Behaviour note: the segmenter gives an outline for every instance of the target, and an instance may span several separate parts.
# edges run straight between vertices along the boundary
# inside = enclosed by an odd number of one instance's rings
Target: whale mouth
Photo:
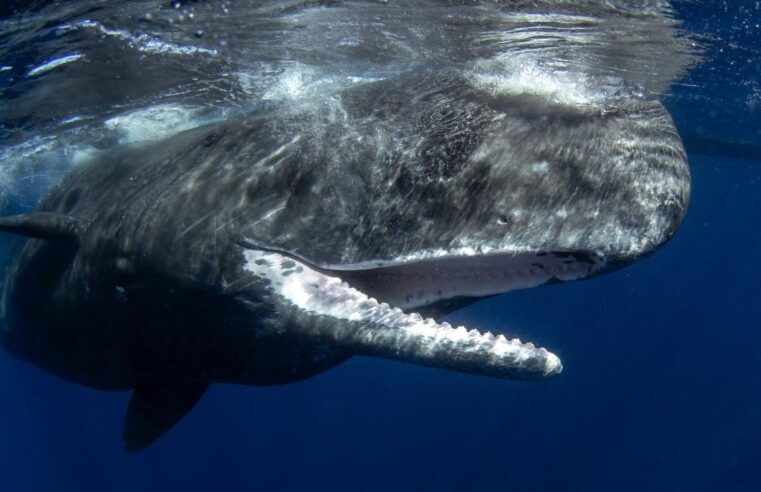
[[[366,261],[360,263],[332,264],[314,262],[297,253],[263,246],[246,238],[237,242],[246,249],[257,249],[277,253],[323,274],[338,277],[357,289],[372,297],[408,312],[413,311],[428,313],[433,316],[440,316],[480,299],[516,290],[586,278],[607,270],[612,266],[602,255],[583,251],[539,251],[501,252],[485,254],[464,253],[419,255],[419,259]]]
[[[572,280],[596,274],[605,264],[595,256],[579,253],[534,253],[482,255],[470,257],[450,257],[406,263],[374,263],[372,268],[360,268],[356,265],[329,268],[313,265],[294,254],[246,246],[244,269],[264,281],[271,293],[288,309],[294,310],[306,334],[344,345],[356,354],[388,358],[448,369],[510,379],[535,380],[558,374],[563,370],[560,359],[546,349],[498,334],[459,327],[425,317],[426,309],[443,303],[466,299],[475,299],[550,282]]]
[[[607,265],[602,257],[584,252],[523,252],[460,256],[447,256],[404,263],[377,263],[373,268],[354,268],[350,265],[321,268],[322,272],[335,274],[353,286],[366,293],[405,311],[415,310],[437,315],[444,314],[479,299],[520,289],[537,287],[544,284],[569,281],[584,278],[599,273]]]

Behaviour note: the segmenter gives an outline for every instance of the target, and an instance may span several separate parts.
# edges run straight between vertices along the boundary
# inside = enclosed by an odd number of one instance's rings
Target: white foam
[[[598,106],[607,101],[607,95],[595,84],[591,83],[584,74],[562,70],[557,67],[544,63],[534,55],[520,54],[510,54],[510,57],[499,57],[478,61],[470,72],[471,83],[479,89],[494,95],[508,95],[513,96],[528,95],[537,96],[551,103],[576,107]]]
[[[300,63],[290,63],[288,67],[280,73],[265,77],[263,83],[254,76],[243,71],[237,75],[241,87],[247,92],[252,93],[256,90],[262,90],[262,100],[273,101],[298,101],[308,102],[314,100],[318,102],[322,102],[337,95],[340,91],[348,87],[382,80],[382,78],[366,76],[362,74],[351,73],[347,74],[327,74],[312,66]]]
[[[208,121],[201,117],[199,108],[174,104],[162,104],[125,113],[108,119],[103,123],[106,129],[117,133],[120,143],[127,144],[145,143],[160,140],[179,132],[199,126]]]
[[[305,87],[312,82],[315,76],[314,71],[309,69],[302,65],[297,65],[286,70],[265,93],[263,98],[266,100],[272,100],[295,99],[303,96]]]
[[[188,56],[201,54],[202,55],[215,56],[218,54],[217,50],[208,48],[190,45],[180,45],[149,36],[146,34],[134,34],[122,29],[111,29],[98,22],[90,20],[83,20],[76,23],[62,26],[59,30],[64,31],[68,31],[80,29],[95,29],[104,35],[116,38],[127,42],[129,46],[145,53],[154,54],[168,54]]]
[[[65,65],[84,58],[84,56],[80,53],[72,53],[63,56],[48,60],[45,62],[31,69],[27,73],[27,77],[33,77],[49,71],[61,66]]]

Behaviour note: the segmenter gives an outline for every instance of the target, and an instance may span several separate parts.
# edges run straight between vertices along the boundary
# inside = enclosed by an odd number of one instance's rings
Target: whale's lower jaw
[[[339,277],[340,271],[330,271],[315,267],[283,253],[258,249],[246,249],[244,253],[246,271],[268,290],[268,294],[282,307],[283,316],[288,319],[288,329],[300,332],[289,335],[328,343],[354,354],[380,357],[464,372],[510,379],[535,380],[558,374],[562,371],[562,365],[558,357],[545,349],[516,339],[510,340],[504,336],[440,323],[416,313],[406,313],[400,307],[376,300]],[[408,275],[409,271],[398,265],[393,276]],[[360,279],[358,269],[345,276]],[[493,277],[489,288],[498,288],[498,282]],[[464,296],[476,294],[466,290],[460,292]],[[427,267],[416,265],[419,274]]]

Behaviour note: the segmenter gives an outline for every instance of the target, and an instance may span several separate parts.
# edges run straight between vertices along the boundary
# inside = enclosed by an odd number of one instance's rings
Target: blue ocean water
[[[693,155],[694,198],[686,222],[676,237],[653,257],[620,272],[579,283],[518,292],[484,301],[454,314],[450,318],[484,326],[521,328],[517,335],[542,340],[559,351],[566,368],[562,376],[540,384],[512,383],[373,359],[355,359],[310,381],[268,389],[215,385],[185,420],[148,450],[136,455],[125,455],[117,438],[128,394],[98,392],[56,379],[5,354],[0,357],[2,398],[0,436],[3,489],[16,491],[147,490],[452,490],[553,490],[757,490],[761,482],[757,462],[761,452],[761,380],[758,376],[761,315],[761,258],[756,250],[761,241],[759,162]]]
[[[753,87],[758,88],[760,31],[754,22],[738,23],[737,10],[721,13],[721,1],[686,13],[687,26],[715,37],[707,42],[713,51],[724,44],[731,53],[709,51],[710,58],[664,99],[682,133],[701,142],[689,156],[694,187],[686,221],[673,239],[652,256],[621,271],[590,280],[517,292],[485,300],[448,316],[454,322],[504,330],[555,349],[565,364],[562,376],[536,384],[503,381],[360,357],[305,382],[280,387],[256,388],[215,385],[179,426],[141,454],[126,455],[118,438],[128,394],[99,392],[57,379],[0,351],[0,489],[9,491],[156,490],[440,490],[616,490],[753,491],[761,489],[761,378],[757,375],[761,359],[761,156],[753,153],[761,144],[759,109],[752,101]]]

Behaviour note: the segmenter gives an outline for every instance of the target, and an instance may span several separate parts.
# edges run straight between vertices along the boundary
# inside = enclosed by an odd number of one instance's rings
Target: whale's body
[[[129,450],[143,449],[179,420],[214,382],[269,386],[308,378],[359,354],[502,378],[541,379],[561,372],[557,356],[530,343],[437,322],[439,316],[478,299],[516,289],[590,277],[621,267],[654,251],[675,233],[685,214],[691,184],[684,149],[668,113],[655,96],[687,63],[652,57],[647,70],[633,69],[629,48],[649,53],[642,43],[617,43],[610,26],[624,40],[673,40],[672,22],[660,15],[663,4],[640,11],[634,3],[581,5],[549,1],[477,6],[422,2],[420,9],[408,9],[409,2],[263,3],[253,8],[254,51],[262,56],[260,102],[190,130],[112,147],[74,169],[42,199],[35,212],[0,219],[0,231],[23,235],[6,267],[0,340],[8,351],[56,375],[98,389],[133,390],[123,435]],[[83,57],[65,61],[83,76],[102,76],[96,70],[102,43],[119,41],[124,33],[89,20],[68,23],[61,33],[98,31],[100,38]],[[526,26],[552,35],[541,50],[523,49]],[[197,2],[199,23],[217,20],[213,3]],[[188,56],[174,45],[130,44],[134,48],[163,47],[157,56]],[[317,66],[308,92],[291,73]],[[405,35],[413,48],[408,61],[395,46]],[[29,72],[31,79],[54,69],[50,63]],[[350,15],[335,32],[322,27]],[[192,52],[216,60],[217,48]],[[427,46],[432,60],[415,58]],[[345,70],[347,66],[365,71],[360,78]],[[540,12],[557,7],[558,15],[542,16]]]
[[[535,379],[561,372],[555,355],[520,341],[436,323],[414,312],[441,314],[475,298],[549,282],[588,277],[633,261],[665,242],[681,223],[688,197],[689,177],[681,144],[665,110],[656,101],[638,100],[605,115],[550,107],[536,101],[487,99],[459,79],[438,79],[425,74],[417,80],[375,83],[340,95],[346,112],[340,120],[319,125],[319,135],[270,115],[249,116],[186,131],[154,145],[123,149],[75,170],[44,199],[35,213],[2,219],[0,228],[30,236],[6,272],[2,342],[10,351],[59,376],[100,389],[135,389],[124,433],[130,450],[144,447],[185,413],[211,383],[279,384],[311,377],[354,355],[371,355],[499,377]]]

